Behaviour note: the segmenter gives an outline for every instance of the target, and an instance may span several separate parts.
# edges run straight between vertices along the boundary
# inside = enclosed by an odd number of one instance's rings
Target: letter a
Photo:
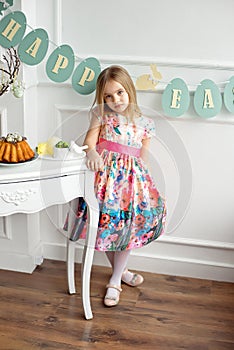
[[[204,100],[203,107],[204,109],[209,108],[209,109],[214,108],[213,98],[212,97],[211,90],[209,89],[205,89]]]
[[[35,58],[42,41],[40,38],[36,38],[36,39],[33,43],[26,51],[26,53],[30,54],[31,56]]]

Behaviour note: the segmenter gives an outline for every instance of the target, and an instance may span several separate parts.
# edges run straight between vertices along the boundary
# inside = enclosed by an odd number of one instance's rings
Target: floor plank
[[[92,270],[91,289],[91,299],[94,318],[88,321],[84,319],[80,290],[80,265],[76,264],[77,295],[71,295],[67,294],[66,269],[65,263],[51,260],[46,260],[32,275],[0,270],[0,350],[35,350],[44,349],[51,350],[104,349],[123,350],[144,349],[177,350],[181,349],[192,350],[230,350],[234,348],[234,284],[181,277],[144,273],[145,283],[138,288],[132,288],[124,284],[119,305],[114,308],[106,308],[103,304],[103,297],[105,293],[105,285],[108,281],[111,269],[98,266],[94,266]]]

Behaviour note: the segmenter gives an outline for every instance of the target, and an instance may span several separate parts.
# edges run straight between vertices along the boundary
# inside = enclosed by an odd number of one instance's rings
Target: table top
[[[85,158],[79,159],[65,160],[43,159],[39,157],[37,159],[23,163],[15,165],[0,165],[0,184],[8,184],[14,182],[19,182],[44,179],[49,178],[59,177],[67,175],[75,174],[79,172],[83,172],[88,170],[85,164]]]

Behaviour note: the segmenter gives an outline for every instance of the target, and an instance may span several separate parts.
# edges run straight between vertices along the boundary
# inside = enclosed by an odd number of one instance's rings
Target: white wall
[[[222,91],[226,81],[234,74],[234,48],[230,41],[234,28],[233,16],[234,4],[232,0],[225,0],[221,2],[206,1],[166,0],[146,0],[141,2],[120,0],[112,3],[108,1],[43,0],[37,1],[23,0],[23,9],[28,19],[28,23],[47,30],[50,40],[58,44],[71,44],[77,57],[76,65],[82,59],[93,56],[99,59],[103,68],[111,64],[122,64],[128,69],[134,80],[140,75],[150,73],[149,63],[156,63],[163,77],[156,92],[138,92],[138,101],[156,121],[157,136],[152,145],[152,159],[155,163],[153,174],[160,190],[166,196],[168,205],[168,222],[167,231],[163,237],[145,248],[132,252],[130,263],[133,268],[148,271],[191,276],[221,280],[234,280],[233,268],[234,228],[233,210],[234,204],[234,144],[233,140],[234,126],[234,117],[224,107],[217,117],[205,120],[196,115],[192,105],[193,93],[200,81],[206,78],[214,80]],[[27,90],[36,89],[36,94],[33,98],[36,106],[37,133],[33,130],[29,131],[35,143],[45,140],[55,133],[71,139],[82,136],[88,124],[85,110],[89,108],[94,96],[81,96],[72,89],[69,81],[63,84],[52,84],[45,75],[45,59],[37,68],[37,84],[35,79]],[[161,105],[162,92],[169,81],[178,76],[187,82],[191,96],[190,110],[183,116],[175,119],[164,116]],[[45,257],[57,259],[65,259],[65,239],[57,229],[57,223],[63,221],[56,207],[41,213],[41,237],[43,244]],[[96,253],[94,263],[103,264],[107,263],[102,254]],[[29,102],[25,101],[25,107],[28,111],[27,124],[29,125]],[[56,47],[50,42],[48,55]]]
[[[186,59],[199,60],[210,60],[218,62],[225,61],[231,62],[234,52],[230,39],[230,34],[234,28],[233,19],[233,0],[216,1],[208,0],[204,1],[168,0],[147,0],[143,1],[121,0],[111,3],[107,0],[95,1],[84,1],[70,0],[63,3],[62,10],[63,28],[62,39],[72,45],[81,56],[85,54],[104,55],[129,56],[135,59],[142,57],[172,58],[177,61]]]

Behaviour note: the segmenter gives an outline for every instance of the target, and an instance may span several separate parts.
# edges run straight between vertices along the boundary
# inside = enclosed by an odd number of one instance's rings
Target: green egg
[[[183,80],[179,78],[175,78],[169,83],[163,93],[162,100],[162,105],[164,112],[167,116],[176,117],[183,115],[188,109],[189,108],[190,98],[189,92],[188,88],[186,84]]]
[[[224,104],[228,111],[232,113],[234,113],[234,76],[232,77],[231,77],[228,83],[225,87],[223,95],[224,99]]]
[[[212,80],[206,79],[205,78],[198,86],[195,92],[194,97],[194,108],[198,115],[204,118],[210,118],[215,116],[220,112],[222,105],[222,100],[220,92],[217,86]]]

